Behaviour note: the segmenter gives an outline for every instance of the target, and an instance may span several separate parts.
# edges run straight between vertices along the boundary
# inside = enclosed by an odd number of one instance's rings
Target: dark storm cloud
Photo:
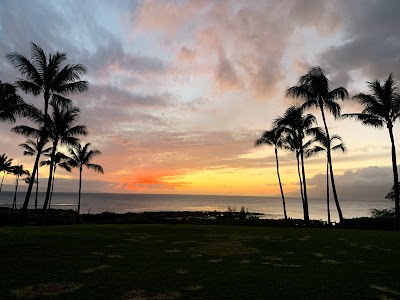
[[[387,77],[390,72],[399,72],[400,66],[400,18],[397,16],[400,9],[400,2],[395,0],[377,1],[370,0],[364,1],[342,1],[338,3],[337,9],[342,13],[343,27],[345,36],[345,40],[342,44],[336,45],[331,47],[320,55],[320,63],[330,69],[336,70],[336,77],[348,78],[351,71],[359,71],[364,75],[371,79]]]

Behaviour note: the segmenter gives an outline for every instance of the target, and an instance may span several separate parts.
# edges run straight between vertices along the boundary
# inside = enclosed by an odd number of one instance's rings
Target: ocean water
[[[280,197],[231,196],[195,195],[148,194],[123,194],[101,193],[83,193],[81,196],[81,212],[85,213],[89,212],[94,213],[109,211],[121,213],[130,212],[163,211],[226,211],[228,207],[239,211],[242,206],[251,212],[264,213],[263,218],[279,219],[283,217],[282,201]],[[350,218],[366,216],[370,216],[370,210],[376,208],[381,209],[393,207],[393,203],[387,200],[375,201],[368,200],[340,199],[341,207],[345,218]],[[53,193],[52,208],[76,209],[78,201],[78,193]],[[326,199],[320,198],[309,198],[309,210],[311,219],[327,220]],[[303,218],[302,206],[300,198],[286,198],[286,205],[288,217],[295,218]],[[11,207],[14,193],[7,191],[2,191],[0,194],[0,206]],[[338,217],[333,199],[331,199],[331,217],[333,221],[338,221]],[[25,196],[25,192],[17,192],[17,208],[21,207]],[[44,201],[45,193],[38,193],[38,206],[41,207]],[[34,208],[35,193],[32,193],[29,208]]]

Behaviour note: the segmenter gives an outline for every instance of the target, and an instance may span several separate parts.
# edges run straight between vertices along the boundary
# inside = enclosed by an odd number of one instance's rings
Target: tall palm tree
[[[9,171],[16,176],[16,181],[14,197],[13,202],[12,209],[16,209],[17,208],[16,203],[17,192],[19,183],[19,179],[22,175],[26,175],[30,176],[29,171],[25,170],[24,171],[23,165],[22,165],[11,166],[13,167]]]
[[[361,113],[344,114],[343,116],[353,118],[365,125],[377,128],[381,128],[385,125],[388,130],[391,143],[391,151],[394,186],[395,202],[396,226],[398,229],[400,225],[399,189],[398,182],[399,180],[398,175],[395,142],[393,132],[393,128],[395,121],[400,117],[400,96],[397,92],[396,82],[391,73],[387,80],[382,83],[377,80],[371,82],[367,82],[367,86],[370,88],[371,94],[360,93],[354,96],[352,99],[363,106]]]
[[[277,174],[282,200],[285,220],[287,220],[287,216],[285,199],[281,181],[279,170],[278,149],[282,147],[282,131],[278,128],[274,127],[273,129],[269,131],[265,131],[260,138],[255,141],[255,147],[259,146],[264,145],[274,146],[276,165]]]
[[[55,175],[57,167],[58,167],[65,170],[69,172],[71,172],[71,168],[69,164],[69,157],[64,154],[61,152],[57,152],[54,157],[53,166],[53,175],[52,180],[51,191],[48,206],[49,210],[50,209],[52,197],[53,192],[54,188]],[[51,166],[52,164],[51,154],[47,154],[45,155],[49,157],[49,159],[40,163],[41,166]]]
[[[52,183],[53,179],[54,165],[58,144],[67,145],[75,145],[80,140],[75,136],[82,135],[86,135],[87,131],[86,126],[77,124],[80,113],[79,108],[70,104],[55,101],[51,101],[51,105],[53,109],[50,120],[48,123],[49,129],[49,137],[52,142],[52,149],[50,155],[51,162],[49,168],[49,175],[46,195],[41,216],[41,222],[43,222],[50,197]]]
[[[345,152],[346,148],[340,136],[334,135],[328,139],[326,132],[322,129],[318,127],[310,129],[310,130],[315,137],[313,142],[318,143],[313,148],[306,151],[306,157],[310,157],[322,152],[326,153],[327,157],[326,170],[327,199],[327,203],[328,223],[330,226],[331,222],[330,209],[329,196],[329,173],[331,178],[332,186],[334,186],[334,176],[333,171],[332,164],[329,163],[328,156],[328,147],[330,147],[330,152],[335,151],[340,151]],[[334,145],[336,141],[339,144]]]
[[[78,218],[80,213],[81,188],[82,174],[83,166],[85,166],[89,169],[91,169],[104,175],[104,169],[99,165],[90,163],[93,158],[101,154],[100,150],[90,150],[91,143],[86,143],[83,147],[79,143],[69,148],[70,158],[69,164],[73,167],[78,167],[80,175],[79,176],[79,185],[78,208]]]
[[[10,167],[11,169],[13,159],[12,158],[8,158],[5,154],[2,154],[0,157],[0,172],[3,172],[2,180],[0,186],[0,192],[1,192],[4,179],[5,175],[9,173],[10,173]]]
[[[23,116],[28,113],[30,106],[25,103],[21,97],[17,94],[15,86],[7,83],[2,83],[0,80],[0,121],[3,121],[13,123],[16,121],[16,116]]]
[[[301,76],[298,85],[290,88],[287,91],[287,95],[294,98],[300,98],[304,99],[303,108],[317,107],[320,110],[326,134],[328,139],[328,143],[330,143],[330,137],[325,115],[325,108],[337,118],[340,114],[341,109],[340,106],[336,101],[340,99],[343,100],[348,97],[348,92],[343,86],[332,90],[329,87],[329,82],[326,71],[319,67],[312,67],[307,74]],[[343,221],[343,215],[340,206],[336,189],[334,182],[332,182],[332,189],[340,221]],[[331,167],[332,162],[331,157],[331,148],[328,144],[327,151],[328,163]]]
[[[28,139],[26,142],[18,145],[24,149],[23,155],[28,156],[35,156],[38,154],[39,148],[39,139],[35,139],[37,140],[35,141],[31,139]],[[36,185],[35,204],[35,210],[37,210],[38,196],[39,176],[39,168],[37,168],[36,173],[36,177],[35,181]],[[42,149],[42,154],[47,154],[51,151],[51,147],[47,147],[49,148]],[[47,141],[45,141],[45,144],[47,144]],[[29,184],[29,183],[30,182],[26,183]]]
[[[47,124],[49,120],[49,115],[48,111],[50,98],[58,98],[60,101],[65,100],[64,96],[74,93],[86,91],[88,87],[88,82],[79,79],[86,73],[85,67],[80,64],[65,64],[67,57],[66,53],[60,52],[46,55],[43,49],[31,41],[31,61],[25,56],[16,52],[9,53],[5,56],[11,64],[20,72],[23,77],[18,79],[15,83],[20,89],[35,96],[43,94],[44,100],[44,108],[45,124],[40,137],[39,146],[39,150],[36,156],[32,174],[21,213],[21,224],[24,223],[30,197],[42,150],[46,135]]]
[[[306,180],[305,170],[304,163],[304,158],[305,138],[307,134],[307,130],[312,127],[316,120],[314,116],[310,114],[303,115],[303,108],[297,105],[293,105],[288,108],[285,112],[283,116],[279,116],[274,122],[274,127],[282,127],[282,131],[292,135],[297,139],[296,142],[299,148],[299,154],[300,158],[302,175],[303,195],[303,205],[304,219],[307,224],[309,221],[309,215],[308,202]]]

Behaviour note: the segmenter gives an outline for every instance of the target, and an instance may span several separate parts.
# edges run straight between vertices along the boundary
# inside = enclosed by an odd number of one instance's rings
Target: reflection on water
[[[162,211],[225,211],[229,208],[239,211],[242,206],[251,212],[264,213],[264,218],[271,218],[276,219],[283,218],[282,205],[281,198],[277,197],[226,196],[192,195],[173,195],[151,194],[115,194],[93,193],[84,193],[81,199],[81,211],[84,213],[88,212],[95,213],[109,211],[122,213],[127,212]],[[347,218],[369,216],[369,211],[374,208],[388,208],[393,204],[389,201],[367,201],[346,199],[342,199],[341,204],[344,215]],[[52,207],[56,208],[71,209],[76,209],[79,196],[75,193],[53,193]],[[326,220],[326,200],[322,199],[310,198],[309,203],[310,217],[313,219],[319,219]],[[286,203],[288,216],[291,218],[303,218],[301,199],[295,198],[287,198]],[[12,192],[2,191],[0,194],[0,206],[4,206],[11,207],[14,193]],[[338,222],[338,217],[332,200],[331,210],[332,220]],[[17,195],[18,208],[22,206],[25,194],[21,192]],[[38,198],[38,207],[42,206],[44,201],[45,193],[39,193]],[[34,208],[35,194],[32,195],[29,207]]]

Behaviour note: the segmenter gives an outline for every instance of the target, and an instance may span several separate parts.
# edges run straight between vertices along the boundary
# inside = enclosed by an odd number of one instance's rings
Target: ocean
[[[282,201],[280,197],[234,196],[195,195],[149,194],[123,194],[101,193],[83,193],[81,196],[81,213],[97,213],[108,211],[120,213],[131,212],[162,211],[226,211],[229,207],[238,211],[243,207],[250,212],[264,213],[263,218],[279,219],[283,217]],[[370,210],[376,208],[381,209],[393,207],[393,203],[387,200],[375,201],[367,200],[339,199],[344,217],[347,218],[370,216]],[[78,193],[60,193],[54,192],[51,206],[54,208],[73,209],[77,209]],[[309,198],[309,210],[311,219],[327,220],[326,199],[320,198]],[[288,197],[286,201],[287,213],[289,218],[303,218],[301,199]],[[11,207],[14,193],[9,191],[2,191],[0,194],[0,206]],[[332,221],[338,221],[338,217],[333,199],[331,199],[331,215]],[[21,207],[25,196],[25,192],[17,192],[17,208]],[[39,208],[43,205],[45,193],[39,193],[38,198]],[[29,208],[34,208],[35,193],[32,193]]]

